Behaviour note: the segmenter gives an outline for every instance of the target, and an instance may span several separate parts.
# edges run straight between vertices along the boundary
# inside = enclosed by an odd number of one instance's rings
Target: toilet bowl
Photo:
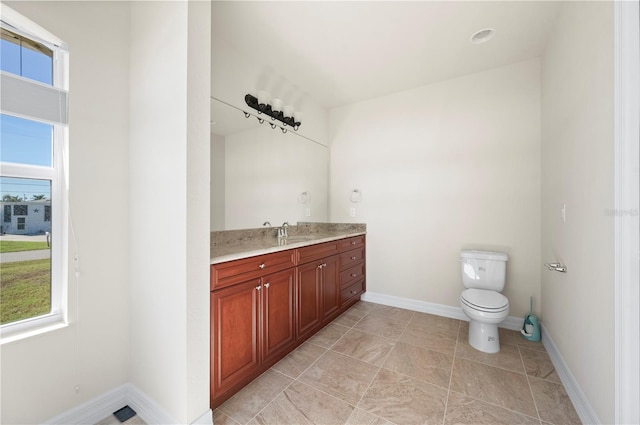
[[[460,305],[464,312],[470,320],[469,329],[469,344],[477,350],[488,353],[495,353],[500,351],[498,324],[502,322],[508,316],[509,310],[508,299],[501,294],[495,291],[479,289],[467,289],[460,295]]]
[[[499,292],[504,289],[506,270],[507,254],[501,252],[470,250],[464,250],[460,252],[461,262],[462,280],[466,289],[460,294],[460,305],[466,316],[470,319],[469,330],[469,344],[477,350],[487,353],[496,353],[500,350],[498,326],[509,314],[509,300]]]

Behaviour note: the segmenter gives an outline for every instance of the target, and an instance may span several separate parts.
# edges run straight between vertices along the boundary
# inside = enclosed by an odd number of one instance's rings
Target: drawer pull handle
[[[357,273],[353,273],[352,272],[351,277],[356,277],[357,275]]]
[[[270,284],[270,282],[269,284],[268,282],[264,284],[265,289],[266,288],[269,288]]]
[[[265,264],[263,263],[262,262],[259,266],[260,269],[264,269],[265,268]]]
[[[352,289],[351,294],[355,294],[358,292],[354,290],[353,291]]]
[[[254,288],[259,291],[262,289],[261,285],[259,285]]]
[[[351,259],[352,260],[356,260],[357,257],[356,256],[352,256]]]
[[[358,243],[356,241],[352,241],[351,244],[351,245],[355,245]]]

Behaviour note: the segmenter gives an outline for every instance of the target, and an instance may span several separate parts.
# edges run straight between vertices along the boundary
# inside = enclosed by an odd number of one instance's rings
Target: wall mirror
[[[266,221],[276,228],[286,221],[293,225],[301,221],[326,222],[328,217],[328,166],[329,156],[327,147],[291,130],[284,134],[279,128],[271,129],[269,116],[260,124],[254,110],[247,119],[244,111],[211,97],[211,231],[241,229],[262,227]]]

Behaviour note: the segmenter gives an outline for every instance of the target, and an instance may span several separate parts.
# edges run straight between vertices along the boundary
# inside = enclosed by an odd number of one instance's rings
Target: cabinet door
[[[312,332],[319,326],[322,319],[321,302],[321,290],[320,283],[322,270],[320,266],[322,261],[317,262],[312,262],[298,267],[297,286],[297,338],[303,338]]]
[[[322,273],[322,294],[323,304],[322,302],[323,317],[326,318],[337,312],[340,306],[340,292],[339,269],[339,256],[336,255],[323,260]]]
[[[259,309],[260,291],[256,288],[261,287],[259,278],[211,293],[211,331],[212,335],[211,348],[211,372],[212,398],[216,397],[254,372],[259,365]]]
[[[294,292],[295,270],[292,268],[284,271],[265,276],[262,280],[263,284],[262,295],[262,337],[263,361],[268,362],[272,356],[274,356],[289,348],[295,342],[294,315]]]

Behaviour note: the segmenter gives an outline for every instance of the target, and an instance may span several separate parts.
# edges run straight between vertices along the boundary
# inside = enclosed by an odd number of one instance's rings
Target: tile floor
[[[496,354],[483,354],[469,346],[467,322],[370,303],[360,302],[354,306],[214,411],[214,425],[261,424],[396,424],[400,425],[419,424],[580,424],[579,419],[542,344],[530,342],[521,338],[518,332],[500,329],[501,351]]]

